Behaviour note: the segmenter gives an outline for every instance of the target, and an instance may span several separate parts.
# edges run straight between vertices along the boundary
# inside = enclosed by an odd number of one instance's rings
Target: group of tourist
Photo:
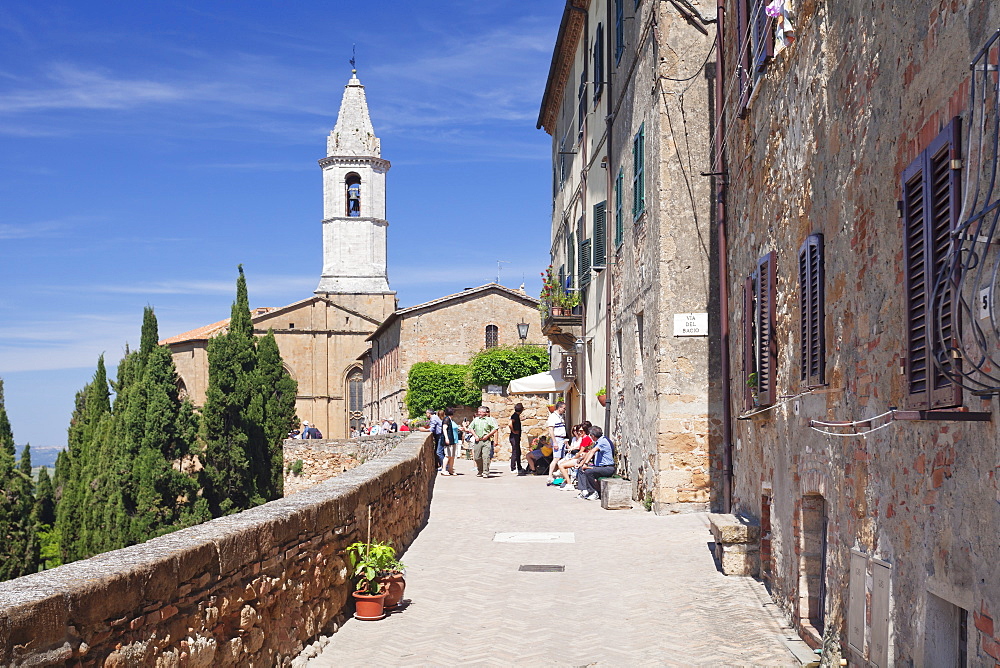
[[[386,434],[394,433],[402,431],[410,431],[404,422],[402,429],[399,427],[396,422],[386,419],[381,422],[376,421],[367,425],[363,424],[352,428],[350,434],[350,438],[357,438],[363,436]]]
[[[521,403],[516,404],[510,421],[511,471],[521,475],[536,474],[546,470],[548,474],[548,484],[563,489],[577,489],[579,498],[589,500],[599,499],[598,479],[614,475],[614,446],[602,429],[586,421],[571,427],[568,434],[565,422],[566,404],[560,400],[555,406],[546,423],[548,435],[531,439],[529,451],[522,457],[521,443],[523,432],[521,417],[524,408]],[[456,422],[452,408],[435,411],[427,410],[427,425],[420,429],[431,433],[435,441],[438,469],[441,475],[455,475],[454,462],[460,444],[469,446],[476,464],[478,477],[489,478],[495,442],[500,427],[487,406],[479,406],[475,419]]]

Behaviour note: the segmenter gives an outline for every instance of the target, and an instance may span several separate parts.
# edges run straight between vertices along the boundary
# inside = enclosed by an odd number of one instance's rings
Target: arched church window
[[[485,332],[485,337],[486,341],[485,344],[486,348],[497,347],[498,345],[498,327],[495,325],[487,325]]]
[[[358,428],[364,424],[363,406],[363,378],[360,370],[355,370],[349,377],[347,382],[348,386],[348,417],[350,429]]]
[[[347,205],[347,211],[346,215],[349,217],[360,217],[361,211],[361,177],[356,173],[351,172],[347,175],[345,180],[347,197],[346,201]]]

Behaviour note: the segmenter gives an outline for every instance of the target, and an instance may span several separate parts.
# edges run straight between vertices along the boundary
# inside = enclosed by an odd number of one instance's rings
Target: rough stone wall
[[[315,440],[286,439],[283,444],[284,472],[284,496],[288,496],[346,472],[366,462],[379,458],[392,450],[405,438],[405,434],[397,434],[363,437],[359,439]],[[302,471],[296,475],[293,471],[298,461],[302,462]]]
[[[435,471],[434,457],[425,435],[413,435],[386,456],[292,496],[137,545],[0,584],[0,665],[211,666],[289,665],[305,643],[322,630],[335,630],[345,617],[352,588],[343,549],[353,541],[366,540],[370,510],[372,539],[389,541],[404,551],[426,521]]]
[[[546,421],[550,413],[547,407],[548,401],[545,396],[512,394],[510,395],[494,394],[483,392],[483,405],[489,407],[491,416],[496,419],[501,428],[495,447],[494,457],[496,461],[509,462],[511,457],[510,434],[509,426],[514,404],[520,402],[525,407],[521,414],[522,428],[521,450],[522,456],[528,454],[530,439],[547,434]]]
[[[709,339],[705,337],[674,337],[674,314],[717,312],[712,284],[714,258],[709,210],[709,181],[699,174],[709,170],[709,80],[701,73],[689,81],[679,82],[700,70],[711,48],[715,30],[709,25],[707,36],[694,28],[668,3],[642,3],[637,20],[626,22],[628,48],[618,67],[619,72],[631,72],[631,79],[619,76],[615,82],[628,81],[622,104],[614,120],[613,164],[624,170],[623,212],[624,239],[613,255],[612,340],[612,381],[608,390],[612,413],[612,434],[618,444],[621,464],[632,481],[634,499],[650,497],[657,513],[707,510],[711,495],[710,449],[718,439],[709,423]],[[633,138],[644,128],[645,160],[645,213],[633,221]],[[634,71],[630,70],[632,58],[639,59]]]
[[[965,408],[991,413],[992,422],[900,421],[865,438],[832,438],[809,430],[809,419],[860,420],[906,405],[904,378],[898,370],[906,354],[901,225],[897,211],[902,171],[956,113],[964,113],[969,61],[1000,23],[1000,5],[980,0],[964,3],[924,0],[899,8],[854,0],[834,3],[794,2],[796,42],[772,61],[753,94],[745,121],[737,118],[736,86],[727,87],[728,218],[731,357],[734,414],[741,412],[744,374],[741,345],[743,282],[766,252],[777,253],[776,349],[778,397],[806,390],[798,375],[798,249],[809,233],[825,234],[827,387],[735,424],[735,508],[760,518],[762,496],[771,497],[772,596],[808,637],[816,634],[808,620],[809,601],[820,577],[826,577],[826,625],[847,642],[848,583],[851,548],[890,564],[890,663],[921,666],[928,637],[935,633],[931,617],[932,594],[969,613],[969,654],[972,665],[1000,663],[1000,652],[990,613],[1000,608],[1000,546],[995,539],[1000,520],[1000,491],[996,400],[964,395]],[[827,551],[826,572],[816,568],[816,496],[825,500]],[[734,2],[727,3],[726,78],[731,82],[736,55]],[[869,561],[865,634],[858,662],[869,657],[872,647],[871,598],[875,596]]]

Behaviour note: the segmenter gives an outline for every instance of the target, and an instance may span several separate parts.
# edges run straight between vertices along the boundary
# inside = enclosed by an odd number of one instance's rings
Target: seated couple
[[[610,439],[604,436],[602,429],[585,422],[573,428],[573,437],[565,457],[557,461],[557,472],[553,472],[549,483],[564,489],[574,489],[567,483],[573,476],[579,499],[594,500],[600,498],[597,480],[604,477],[609,477],[615,474],[614,455],[614,447]]]

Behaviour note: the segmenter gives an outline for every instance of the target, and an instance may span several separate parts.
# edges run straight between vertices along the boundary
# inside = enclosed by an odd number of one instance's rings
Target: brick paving
[[[494,478],[478,479],[471,461],[458,461],[460,476],[437,478],[428,524],[402,558],[407,566],[406,608],[378,622],[347,621],[334,635],[319,639],[294,662],[316,668],[331,666],[499,666],[522,665],[573,666],[801,666],[790,648],[794,632],[783,626],[761,585],[749,578],[726,577],[717,571],[708,545],[712,541],[705,514],[658,516],[640,509],[605,512],[598,501],[577,500],[574,493],[546,487],[543,477],[518,477],[505,470],[506,464],[494,464]],[[547,532],[573,532],[573,543],[494,543],[496,532]],[[518,572],[522,564],[565,565],[565,572]]]

